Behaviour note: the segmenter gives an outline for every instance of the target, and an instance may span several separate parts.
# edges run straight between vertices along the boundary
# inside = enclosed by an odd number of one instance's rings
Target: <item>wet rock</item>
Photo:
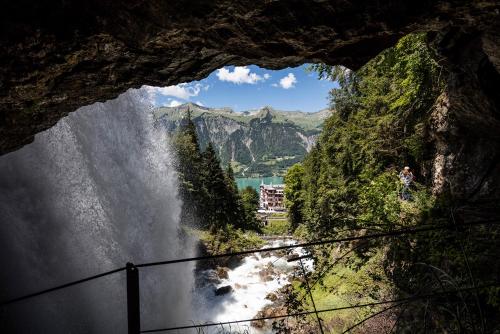
[[[259,311],[255,317],[253,318],[263,318],[277,316],[282,316],[287,314],[287,310],[286,307],[282,306],[277,307],[273,306],[266,306],[263,310]],[[251,326],[253,327],[263,329],[266,325],[266,324],[265,320],[256,320],[251,322]]]
[[[274,293],[270,293],[266,295],[265,299],[267,299],[273,302],[277,300],[278,298],[276,294]]]
[[[233,291],[232,287],[229,285],[225,286],[223,286],[218,288],[214,291],[216,296],[219,296],[227,294]]]
[[[260,271],[259,270],[259,275],[262,281],[266,282],[267,281],[272,281],[277,274],[272,265],[268,265]]]
[[[221,281],[218,276],[215,270],[206,270],[202,271],[197,271],[196,275],[195,276],[195,283],[196,287],[200,288],[209,285],[215,285],[213,286],[220,284]]]
[[[228,279],[228,276],[229,268],[225,267],[218,267],[216,268],[217,276],[221,279]]]
[[[271,256],[271,252],[269,251],[265,251],[267,252],[262,252],[260,253],[262,258],[266,258]]]
[[[247,285],[236,283],[235,285],[235,289],[247,289],[248,287]]]

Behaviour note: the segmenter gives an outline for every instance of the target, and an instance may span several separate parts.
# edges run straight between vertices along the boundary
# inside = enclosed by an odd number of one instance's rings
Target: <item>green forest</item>
[[[499,329],[499,288],[487,287],[462,292],[442,293],[469,287],[486,286],[500,277],[497,253],[498,230],[489,225],[460,226],[460,218],[455,214],[460,207],[446,191],[438,196],[432,193],[431,167],[433,147],[429,131],[430,115],[445,86],[443,70],[427,43],[425,34],[412,34],[403,38],[393,47],[385,50],[357,71],[351,71],[342,67],[319,64],[309,67],[324,78],[339,82],[339,88],[332,90],[329,97],[333,115],[327,119],[317,144],[304,160],[290,168],[285,177],[285,191],[290,223],[296,234],[308,240],[314,240],[385,233],[390,236],[310,248],[315,260],[316,269],[308,280],[313,282],[312,291],[318,309],[386,300],[404,300],[398,303],[320,314],[326,333],[342,327],[344,331],[416,333],[491,333]],[[312,305],[305,296],[304,281],[298,280],[290,294],[289,311],[312,310]],[[402,185],[398,175],[403,166],[410,166],[417,179],[412,183],[410,200],[400,200]],[[442,230],[391,237],[389,232],[427,226],[444,226]],[[316,318],[304,317],[301,321],[306,328],[315,328]],[[425,298],[410,299],[416,296],[429,296]]]
[[[188,110],[187,116],[183,121],[173,137],[172,145],[177,159],[175,168],[178,174],[179,184],[179,195],[182,200],[181,221],[183,228],[195,233],[205,244],[208,248],[210,253],[221,253],[238,251],[259,246],[263,242],[256,236],[255,231],[261,231],[256,215],[259,203],[258,194],[251,186],[238,191],[231,163],[224,170],[212,144],[208,143],[205,149],[201,151],[195,125]]]

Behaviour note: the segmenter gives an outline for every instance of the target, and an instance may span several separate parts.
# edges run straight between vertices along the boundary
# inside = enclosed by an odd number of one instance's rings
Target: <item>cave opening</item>
[[[223,0],[193,4],[132,1],[119,5],[110,1],[79,3],[73,1],[25,6],[23,1],[8,4],[2,14],[0,89],[0,204],[2,261],[6,269],[0,273],[2,300],[131,262],[135,263],[261,246],[259,234],[290,234],[298,240],[360,236],[373,232],[392,233],[395,229],[438,225],[446,231],[308,250],[316,259],[304,277],[314,279],[312,295],[322,309],[348,301],[374,302],[428,296],[421,300],[339,317],[324,311],[323,325],[330,331],[357,329],[360,333],[385,331],[492,332],[498,329],[498,223],[500,219],[500,128],[498,95],[499,4],[494,1],[401,3],[317,1],[313,2],[243,1],[232,5]],[[284,310],[281,297],[290,297],[296,311],[308,311],[313,305],[296,297],[306,290],[303,276],[281,291],[264,289],[248,296],[247,273],[258,267],[254,274],[267,288],[295,270],[279,259],[284,254],[268,254],[215,264],[213,268],[192,265],[143,271],[141,315],[146,329],[192,322],[193,287],[200,284],[193,272],[203,273],[204,292],[225,301],[228,314],[248,312],[259,315],[279,316]],[[13,307],[1,306],[0,327],[9,332],[32,332],[47,327],[52,332],[126,332],[125,311],[124,274],[114,278]],[[286,217],[281,211],[259,216],[264,225],[256,234],[237,224],[203,226],[207,230],[194,235],[179,223],[185,220],[227,221],[236,217],[229,205],[222,210],[186,205],[186,198],[239,205],[239,214],[255,224],[255,215],[246,215],[243,203],[256,205],[252,190],[240,194],[235,178],[253,178],[278,172],[289,190]],[[191,116],[202,150],[193,147],[193,135],[174,140],[158,129],[193,128],[188,121],[170,119],[175,111]],[[414,170],[412,197],[400,198],[398,171],[406,164]],[[181,173],[172,142],[193,150]],[[299,85],[310,79],[301,64],[312,64],[316,83],[326,84],[299,92]],[[307,116],[331,105],[335,108],[321,127]],[[292,147],[287,152],[255,149],[269,140],[275,128],[277,148]],[[280,110],[293,110],[303,100],[307,120],[281,115]],[[291,328],[317,333],[317,323],[299,318]],[[216,306],[202,301],[201,311],[215,317]],[[239,196],[218,197],[221,183]],[[307,95],[316,102],[327,91],[330,97],[312,107]],[[278,321],[274,330],[279,333],[291,324]],[[232,308],[231,299],[251,302]],[[195,184],[197,174],[204,175],[203,183]],[[266,325],[254,322],[246,331]],[[274,307],[252,309],[265,303]],[[314,272],[324,268],[326,277]],[[233,102],[245,99],[248,105]],[[323,75],[331,80],[316,80]]]

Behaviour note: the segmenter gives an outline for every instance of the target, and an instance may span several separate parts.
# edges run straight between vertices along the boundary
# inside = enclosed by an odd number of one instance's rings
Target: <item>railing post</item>
[[[140,334],[140,308],[139,285],[139,273],[138,269],[134,264],[130,262],[126,264],[127,296],[127,304],[128,326],[128,334]]]

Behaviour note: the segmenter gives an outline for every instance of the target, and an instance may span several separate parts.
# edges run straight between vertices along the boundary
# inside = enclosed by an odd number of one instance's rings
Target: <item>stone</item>
[[[223,267],[217,267],[216,269],[217,275],[219,278],[220,279],[228,279],[228,274],[229,268]]]
[[[264,282],[271,281],[273,280],[275,275],[277,274],[274,269],[271,265],[268,265],[258,272],[260,279]]]
[[[282,306],[277,307],[270,305],[272,306],[267,306],[257,313],[257,315],[253,318],[263,318],[277,316],[282,316],[287,314],[287,310],[286,307]],[[262,329],[265,325],[265,320],[255,320],[251,322],[251,326],[253,327]]]
[[[266,295],[265,299],[267,299],[273,302],[277,300],[278,298],[276,294],[274,293],[270,293]]]
[[[218,288],[214,291],[216,296],[219,296],[227,294],[233,291],[232,287],[229,285],[225,286],[223,286]]]

